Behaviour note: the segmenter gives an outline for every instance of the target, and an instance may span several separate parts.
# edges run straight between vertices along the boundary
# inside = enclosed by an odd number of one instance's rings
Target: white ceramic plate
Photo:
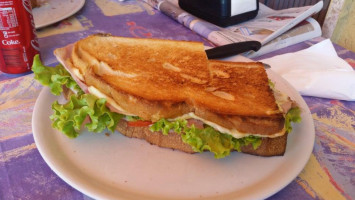
[[[151,145],[142,140],[127,138],[118,133],[109,135],[84,132],[76,139],[70,139],[52,128],[50,119],[52,102],[59,98],[51,95],[48,88],[44,88],[38,98],[34,109],[32,125],[36,144],[43,158],[56,174],[72,186],[83,193],[96,199],[196,199],[200,198],[207,199],[264,199],[279,191],[291,182],[301,171],[307,162],[312,151],[315,137],[313,121],[309,110],[302,98],[290,85],[277,75],[269,71],[269,77],[275,82],[277,87],[291,96],[302,107],[302,123],[295,125],[294,130],[289,136],[286,153],[281,157],[260,157],[234,152],[227,158],[216,160],[211,153],[207,152],[194,154],[188,154]]]
[[[77,12],[84,6],[85,2],[85,0],[47,0],[45,4],[40,7],[36,8],[33,8],[32,12],[34,19],[36,28],[40,28],[53,24],[71,16]]]

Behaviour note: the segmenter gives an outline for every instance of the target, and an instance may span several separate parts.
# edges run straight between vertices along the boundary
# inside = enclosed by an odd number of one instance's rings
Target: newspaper
[[[181,9],[178,5],[178,0],[142,0],[158,10],[177,21],[198,34],[204,37],[217,46],[244,41],[256,40],[262,44],[262,48],[257,52],[248,52],[245,56],[250,57],[254,57],[301,42],[321,35],[321,30],[320,26],[315,20],[309,17],[321,10],[323,6],[323,0],[312,6],[308,6],[281,10],[274,10],[259,2],[259,10],[258,14],[254,19],[235,25],[224,28],[215,25],[194,16]]]
[[[319,24],[315,19],[311,18],[307,18],[307,19],[298,24],[294,27],[288,31],[284,33],[272,40],[268,43],[262,46],[257,52],[251,51],[243,55],[250,58],[252,58],[257,57],[273,51],[293,45],[313,38],[321,36],[322,34],[321,28]]]

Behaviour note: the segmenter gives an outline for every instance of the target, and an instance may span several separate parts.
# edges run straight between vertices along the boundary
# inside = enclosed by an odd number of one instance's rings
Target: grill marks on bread
[[[212,118],[220,125],[240,129],[243,123],[238,122],[251,121],[255,118],[259,120],[258,128],[245,128],[245,132],[253,133],[264,128],[268,128],[273,131],[266,131],[265,134],[269,134],[275,130],[279,130],[280,124],[284,121],[278,119],[274,121],[272,126],[268,126],[271,117],[282,118],[282,114],[278,110],[273,94],[268,85],[267,75],[261,63],[235,63],[211,60],[207,60],[202,43],[192,42],[182,42],[154,39],[140,39],[113,37],[109,36],[105,37],[95,35],[77,42],[72,52],[72,62],[84,75],[86,83],[95,87],[108,96],[112,97],[124,110],[148,120],[156,121],[162,118],[174,118],[190,112],[194,112],[198,116],[204,119],[208,117],[206,113],[214,113]],[[196,112],[202,109],[209,112]]]
[[[278,112],[274,97],[268,86],[267,75],[261,63],[234,63],[218,61],[208,61],[206,57],[202,43],[192,42],[182,42],[153,39],[140,39],[113,37],[104,37],[95,35],[79,41],[75,45],[74,57],[79,57],[79,59],[73,59],[74,65],[82,65],[81,69],[89,66],[94,69],[94,73],[117,90],[121,90],[129,94],[153,101],[166,101],[185,102],[208,107],[211,110],[220,114],[267,116],[270,111]],[[205,88],[217,87],[218,89],[210,92]],[[85,67],[82,63],[88,63]]]
[[[207,88],[217,88],[211,92],[233,103],[228,103],[227,101],[209,102],[204,106],[212,106],[214,105],[219,107],[223,110],[229,109],[238,110],[240,115],[251,116],[268,116],[267,112],[278,112],[277,106],[275,102],[275,98],[269,86],[266,72],[261,63],[238,63],[218,61],[209,61],[209,69],[211,73],[211,79]],[[223,113],[226,114],[234,114],[232,113]]]
[[[200,84],[205,82],[209,75],[205,73],[196,74],[196,69],[202,69],[207,67],[207,60],[204,54],[203,46],[197,43],[193,45],[189,52],[183,56],[180,52],[186,51],[188,43],[169,43],[166,46],[166,40],[159,40],[155,41],[124,38],[93,36],[78,42],[76,45],[78,50],[92,56],[81,58],[87,62],[93,64],[94,72],[107,82],[119,90],[153,101],[159,100],[186,101],[186,89],[192,84]],[[117,73],[102,73],[99,64],[104,63]],[[113,52],[117,56],[113,57],[107,57],[106,55]],[[166,48],[160,48],[165,45]]]

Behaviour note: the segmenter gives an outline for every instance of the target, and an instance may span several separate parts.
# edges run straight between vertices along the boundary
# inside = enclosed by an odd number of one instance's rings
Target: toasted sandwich
[[[289,98],[275,89],[268,78],[262,63],[255,62],[243,63],[208,60],[202,43],[195,42],[117,37],[109,35],[92,35],[73,44],[55,50],[54,54],[67,72],[59,70],[64,79],[58,77],[70,102],[66,105],[60,105],[56,102],[53,108],[55,114],[51,117],[54,122],[53,126],[60,129],[68,135],[74,137],[78,136],[77,130],[68,127],[83,123],[83,118],[88,116],[92,122],[87,126],[93,130],[102,130],[101,126],[93,125],[94,122],[101,122],[115,128],[125,136],[144,139],[150,143],[162,147],[180,150],[188,153],[201,152],[208,150],[214,153],[216,158],[226,157],[233,150],[261,156],[273,156],[285,154],[288,133],[292,130],[290,125],[290,121],[299,121],[299,109]],[[79,120],[68,123],[67,117],[63,120],[62,114],[67,115],[66,108],[75,109],[75,105],[81,108],[90,105],[99,106],[86,114],[80,114]],[[33,67],[38,80],[44,72],[44,68],[38,69],[41,64],[37,57]],[[86,104],[77,103],[93,96],[102,103],[89,103],[93,100],[85,100]],[[94,117],[92,111],[104,114],[99,117]],[[47,79],[47,85],[56,85]],[[103,109],[102,102],[107,109]],[[76,116],[80,112],[75,110]],[[75,93],[66,88],[71,88]]]

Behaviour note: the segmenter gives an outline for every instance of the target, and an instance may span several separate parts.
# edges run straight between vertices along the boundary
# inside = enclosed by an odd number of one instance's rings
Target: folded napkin
[[[272,70],[280,75],[292,85],[303,95],[351,101],[355,101],[355,72],[349,64],[338,56],[330,40],[327,39],[307,49],[293,53],[289,53],[262,60],[260,61],[270,65]]]

